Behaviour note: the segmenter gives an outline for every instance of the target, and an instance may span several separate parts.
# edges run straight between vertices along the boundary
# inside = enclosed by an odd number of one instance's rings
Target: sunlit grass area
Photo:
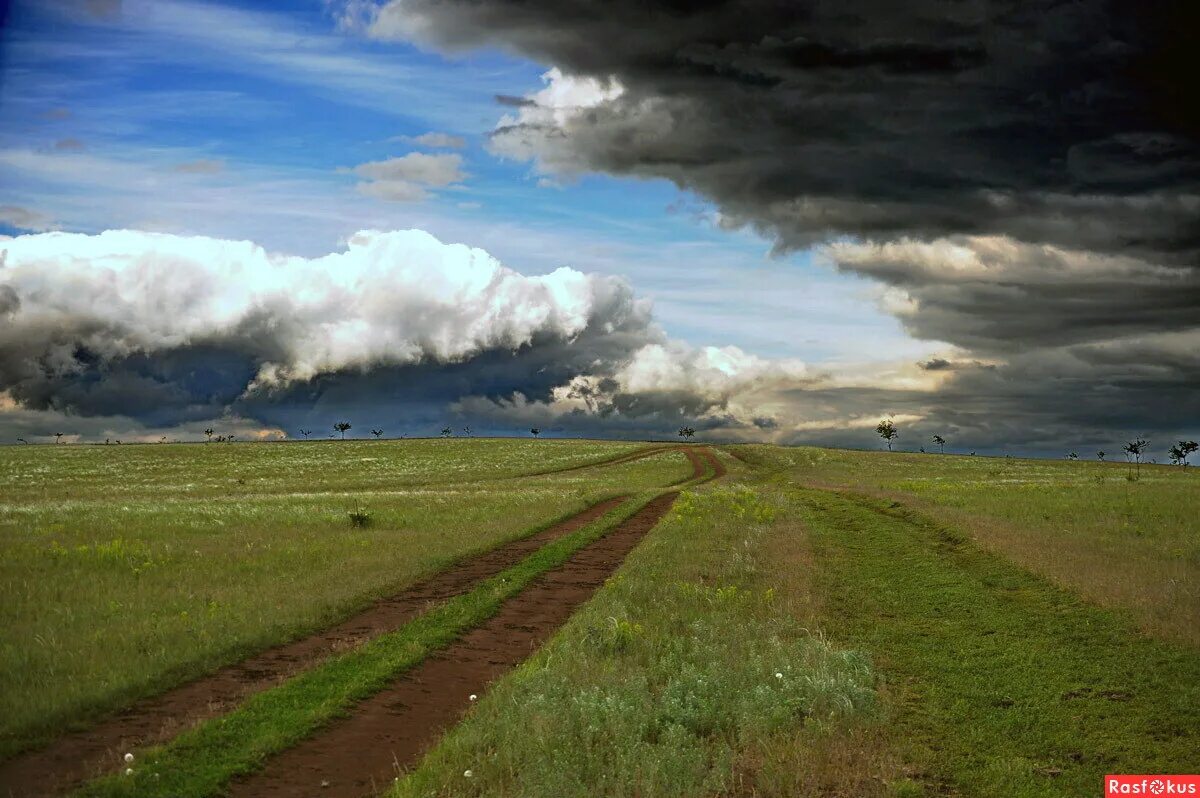
[[[460,558],[521,535],[601,499],[674,483],[692,473],[683,455],[673,451],[626,463],[513,480],[506,477],[605,460],[637,449],[634,445],[567,441],[434,440],[426,441],[281,444],[2,447],[0,520],[0,752],[22,747],[42,734],[88,718],[333,621]],[[365,526],[351,524],[351,511],[365,514]]]
[[[1200,469],[1144,464],[1139,471],[1123,463],[1079,462],[755,446],[731,447],[740,455],[767,468],[782,469],[802,484],[836,486],[900,500],[970,533],[976,542],[1101,604],[1131,612],[1145,631],[1200,646]]]

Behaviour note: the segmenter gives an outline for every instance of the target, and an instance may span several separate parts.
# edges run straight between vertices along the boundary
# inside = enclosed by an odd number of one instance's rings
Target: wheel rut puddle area
[[[663,493],[603,537],[577,552],[569,561],[534,580],[524,591],[505,602],[493,617],[430,656],[383,691],[357,705],[347,718],[337,720],[315,735],[268,760],[263,770],[232,783],[226,793],[231,796],[312,796],[347,798],[376,794],[388,786],[399,771],[410,766],[467,712],[470,694],[477,694],[536,650],[606,581],[628,554],[668,511],[678,493]]]
[[[42,748],[32,750],[0,764],[0,796],[49,796],[64,793],[90,778],[123,766],[121,758],[125,752],[169,739],[200,721],[226,713],[252,694],[275,685],[337,653],[354,648],[382,634],[398,629],[433,603],[461,594],[475,583],[495,575],[517,563],[547,543],[586,526],[621,504],[626,497],[618,497],[598,504],[530,536],[497,547],[437,573],[339,623],[313,635],[266,650],[202,678],[140,702],[86,730],[66,734]]]

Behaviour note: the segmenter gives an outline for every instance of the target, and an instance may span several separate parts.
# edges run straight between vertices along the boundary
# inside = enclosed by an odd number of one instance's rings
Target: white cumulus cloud
[[[592,322],[607,323],[607,315],[648,314],[648,306],[634,301],[628,286],[614,278],[589,275],[564,267],[542,276],[523,276],[481,250],[442,242],[422,231],[361,232],[352,237],[343,251],[312,259],[270,253],[250,242],[113,230],[95,236],[61,233],[22,236],[3,241],[0,286],[4,291],[7,320],[0,331],[0,383],[1,390],[40,370],[82,369],[78,354],[82,348],[93,358],[109,359],[160,352],[210,342],[251,354],[259,366],[258,383],[306,379],[321,373],[386,364],[461,360],[487,349],[517,349],[539,338],[569,341]]]
[[[617,99],[624,93],[624,87],[614,78],[603,80],[566,74],[556,67],[542,74],[543,88],[526,96],[525,101],[513,114],[506,114],[498,122],[489,143],[489,150],[499,156],[522,161],[533,161],[539,173],[572,174],[587,170],[570,144],[570,130],[574,123],[591,110]]]

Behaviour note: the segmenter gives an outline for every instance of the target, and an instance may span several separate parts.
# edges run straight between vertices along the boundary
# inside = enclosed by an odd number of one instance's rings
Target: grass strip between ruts
[[[84,784],[76,794],[82,796],[205,796],[218,794],[232,778],[255,771],[267,757],[294,745],[358,703],[383,689],[389,682],[465,632],[495,615],[504,601],[520,593],[532,580],[563,563],[585,546],[599,539],[643,507],[662,491],[644,492],[580,530],[547,544],[511,568],[478,584],[474,589],[437,606],[400,628],[253,697],[229,714],[207,721],[139,757],[131,775],[113,773]]]

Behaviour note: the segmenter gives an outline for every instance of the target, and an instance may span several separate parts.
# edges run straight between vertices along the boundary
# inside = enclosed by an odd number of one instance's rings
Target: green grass
[[[1134,609],[1106,609],[973,542],[970,533],[888,499],[800,487],[845,479],[846,462],[869,454],[743,447],[734,450],[760,465],[741,469],[741,488],[698,490],[629,557],[618,579],[611,582],[530,661],[501,681],[394,791],[395,798],[450,796],[904,795],[1061,796],[1095,794],[1106,772],[1190,772],[1200,745],[1200,657],[1192,647],[1143,635]],[[961,490],[973,490],[1005,462],[953,462]],[[1192,497],[1190,476],[1163,474],[1162,497],[1186,506]],[[1103,519],[1085,511],[1067,516],[1065,535],[1085,538]],[[1080,464],[1023,464],[1025,476],[1070,478],[1058,470]],[[1016,516],[1031,511],[990,498],[976,510]],[[1067,490],[1050,500],[1081,508],[1087,498]],[[936,480],[939,475],[913,467],[895,479]],[[836,464],[825,471],[807,458],[823,453]],[[1177,538],[1175,527],[1153,536],[1160,543]]]
[[[1077,462],[753,446],[732,447],[734,451],[768,469],[783,469],[802,484],[839,487],[903,501],[969,533],[976,542],[1103,605],[1132,611],[1145,632],[1200,647],[1200,537],[1196,533],[1200,509],[1200,469],[1144,465],[1136,482],[1126,479],[1131,470],[1123,463]]]
[[[93,781],[78,792],[84,796],[205,796],[218,794],[232,777],[254,771],[264,757],[299,741],[359,701],[378,692],[399,674],[420,662],[430,653],[495,614],[504,600],[519,593],[536,577],[565,562],[575,552],[598,539],[656,495],[650,492],[626,503],[591,525],[547,544],[518,564],[461,595],[436,606],[395,632],[383,635],[355,650],[335,658],[272,689],[253,696],[235,711],[187,731],[166,745],[143,753],[134,776],[116,774]]]
[[[249,444],[184,444],[16,446],[0,446],[0,497],[4,502],[72,500],[96,495],[104,498],[182,496],[219,498],[259,493],[293,494],[300,489],[319,492],[351,492],[512,477],[568,468],[632,453],[646,444],[612,441],[485,439],[448,439],[323,441]]]
[[[1193,772],[1200,743],[1200,653],[1190,619],[1198,567],[1194,518],[1200,516],[1200,479],[1192,469],[1146,468],[1134,483],[1118,465],[740,446],[726,483],[691,487],[599,592],[532,658],[497,682],[395,790],[392,798],[440,796],[919,796],[1066,796],[1099,794],[1105,772]],[[260,579],[259,589],[272,589],[280,569],[333,595],[319,578],[350,567],[384,584],[386,575],[371,570],[372,547],[398,550],[387,567],[398,573],[414,557],[435,569],[453,552],[489,546],[588,499],[638,490],[645,497],[688,472],[680,454],[665,455],[606,468],[474,483],[439,477],[435,466],[412,466],[415,482],[401,486],[350,473],[360,490],[259,488],[228,508],[239,520],[221,526],[203,514],[221,506],[207,493],[156,504],[152,489],[105,497],[97,490],[60,510],[35,498],[5,500],[36,521],[37,536],[14,526],[17,542],[61,540],[66,553],[40,551],[22,567],[65,567],[71,544],[88,547],[77,579],[134,595],[157,568],[139,572],[140,544],[182,551],[203,540],[206,556],[169,566],[198,596],[229,578],[229,600],[237,600],[237,579]],[[113,776],[88,785],[88,795],[216,795],[230,778],[297,741],[496,610],[500,601],[615,523],[612,516],[544,548],[502,576],[430,611],[403,629],[328,662],[143,756],[133,778]],[[64,616],[46,627],[67,630],[74,615],[105,624],[92,594],[61,580],[47,595]],[[352,529],[339,502],[366,497],[372,525]],[[503,508],[524,508],[526,524],[495,530],[486,519]],[[513,442],[490,453],[517,460],[537,442]],[[79,530],[53,519],[86,518],[88,506],[97,514]],[[6,571],[4,590],[16,593],[23,571]],[[132,669],[153,654],[121,653]],[[187,563],[210,571],[186,583]],[[438,533],[420,538],[418,516]],[[246,562],[271,562],[258,577]]]
[[[1140,635],[1127,614],[1099,608],[972,544],[968,536],[893,503],[856,495],[796,489],[817,555],[815,577],[825,606],[818,617],[830,638],[872,652],[889,696],[888,732],[912,775],[912,792],[939,794],[948,791],[975,796],[1063,796],[1099,794],[1104,773],[1174,773],[1194,771],[1200,744],[1200,657],[1191,649]]]
[[[0,447],[2,492],[0,502],[0,756],[8,755],[72,724],[78,724],[265,648],[321,627],[460,558],[527,534],[602,498],[663,486],[691,474],[686,459],[676,451],[617,465],[526,478],[479,481],[486,474],[510,475],[607,459],[637,449],[627,444],[547,441],[428,441],[280,444]],[[367,527],[352,527],[348,513],[357,505],[371,516]]]
[[[783,530],[776,525],[777,499],[770,491],[720,488],[685,491],[672,511],[629,557],[618,574],[538,654],[492,688],[465,720],[393,791],[395,796],[625,796],[689,796],[723,794],[744,785],[747,758],[805,730],[818,739],[847,716],[870,711],[874,702],[873,677],[865,657],[835,648],[810,634],[792,613],[796,580],[779,579],[770,547]],[[796,774],[775,774],[786,786],[795,784]],[[779,795],[794,794],[781,786]]]

